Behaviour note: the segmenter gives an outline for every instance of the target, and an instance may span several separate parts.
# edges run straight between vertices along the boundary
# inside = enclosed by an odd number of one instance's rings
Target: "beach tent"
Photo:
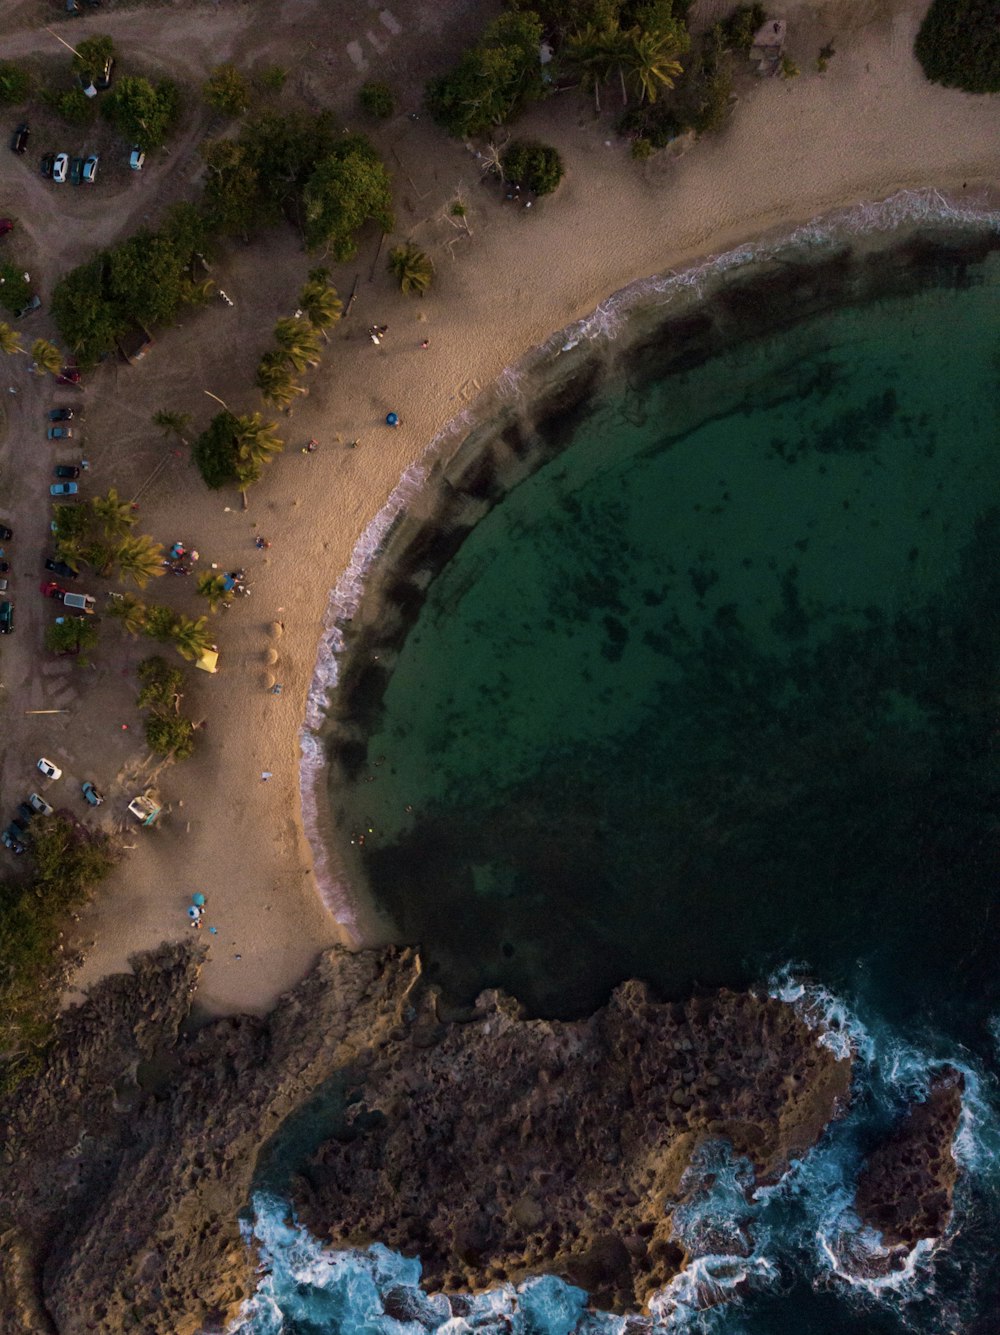
[[[214,649],[205,649],[194,665],[207,673],[215,673],[219,669],[217,667],[219,655],[218,651]]]

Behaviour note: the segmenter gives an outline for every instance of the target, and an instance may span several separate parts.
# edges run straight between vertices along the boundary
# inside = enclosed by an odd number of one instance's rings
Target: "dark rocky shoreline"
[[[189,1012],[202,954],[196,945],[167,946],[136,961],[134,974],[105,979],[86,1003],[66,1013],[42,1071],[0,1107],[0,1331],[40,1335],[135,1331],[181,1335],[220,1329],[254,1288],[253,1258],[240,1237],[238,1218],[265,1173],[283,1161],[283,1190],[314,1233],[343,1247],[377,1240],[422,1257],[428,1288],[476,1289],[531,1273],[553,1272],[587,1288],[598,1305],[635,1312],[686,1263],[671,1234],[671,1210],[683,1199],[682,1176],[698,1146],[721,1137],[752,1162],[759,1182],[775,1181],[848,1106],[852,1064],[828,1051],[792,1008],[770,998],[724,991],[680,1003],[658,1003],[642,983],[628,982],[591,1018],[570,1022],[523,1019],[516,1002],[491,991],[459,1019],[448,1019],[413,950],[324,953],[315,969],[266,1018],[233,1017],[195,1029]],[[954,1082],[947,1082],[893,1141],[910,1165],[924,1161],[931,1169],[906,1175],[903,1199],[895,1199],[894,1148],[872,1156],[864,1209],[892,1241],[913,1237],[913,1220],[932,1218],[936,1230],[950,1207],[954,1175],[946,1170],[955,1114]],[[282,1140],[334,1084],[342,1093],[338,1124],[293,1156]]]

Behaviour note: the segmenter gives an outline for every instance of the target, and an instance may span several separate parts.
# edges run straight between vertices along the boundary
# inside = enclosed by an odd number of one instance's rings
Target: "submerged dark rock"
[[[254,1288],[254,1261],[240,1237],[237,1219],[268,1171],[311,1229],[338,1246],[380,1241],[422,1257],[427,1288],[453,1291],[452,1311],[461,1313],[461,1290],[549,1271],[585,1286],[596,1305],[637,1311],[688,1259],[672,1233],[671,1213],[687,1192],[685,1172],[699,1146],[721,1138],[750,1161],[757,1182],[774,1182],[847,1105],[852,1064],[823,1047],[793,1009],[773,999],[725,991],[679,1003],[659,1003],[639,981],[620,986],[604,1009],[577,1021],[525,1020],[515,1000],[487,991],[461,1020],[448,1020],[414,950],[324,953],[313,972],[265,1018],[234,1017],[193,1028],[188,1009],[202,956],[196,944],[166,947],[137,961],[134,974],[106,980],[64,1017],[42,1070],[0,1105],[0,1328],[74,1335],[86,1331],[184,1335],[225,1323]],[[447,1298],[395,1293],[386,1300],[403,1317],[429,1327],[448,1311]],[[300,1142],[303,1112],[333,1087],[343,1098],[318,1141]],[[927,1104],[943,1127],[947,1090]],[[868,1198],[876,1209],[882,1178],[873,1169]]]

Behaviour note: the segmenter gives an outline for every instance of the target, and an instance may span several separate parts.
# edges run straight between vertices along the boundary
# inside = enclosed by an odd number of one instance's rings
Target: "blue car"
[[[51,440],[56,439],[70,439],[73,435],[73,429],[69,427],[55,426],[47,428],[47,438]]]
[[[64,497],[77,495],[80,486],[75,482],[63,482],[50,485],[50,496],[55,497]]]

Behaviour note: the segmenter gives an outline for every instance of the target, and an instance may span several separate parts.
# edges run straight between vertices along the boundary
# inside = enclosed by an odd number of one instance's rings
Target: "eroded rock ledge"
[[[641,983],[626,983],[593,1018],[570,1023],[522,1020],[514,1001],[488,992],[464,1022],[445,1022],[413,950],[324,954],[314,971],[264,1019],[238,1017],[190,1030],[187,1012],[201,957],[192,943],[140,958],[134,974],[107,980],[65,1017],[44,1069],[0,1109],[0,1329],[73,1335],[86,1331],[187,1335],[228,1318],[252,1288],[252,1262],[239,1236],[237,1215],[249,1202],[263,1146],[331,1080],[349,1090],[339,1137],[323,1144],[302,1176],[292,1176],[289,1192],[316,1233],[342,1243],[383,1242],[422,1254],[430,1286],[476,1286],[529,1271],[559,1272],[615,1307],[636,1308],[685,1262],[671,1236],[669,1215],[693,1149],[707,1138],[724,1137],[752,1161],[760,1180],[773,1180],[814,1141],[847,1101],[851,1067],[821,1046],[791,1008],[767,998],[724,992],[678,1005],[656,1003]]]

